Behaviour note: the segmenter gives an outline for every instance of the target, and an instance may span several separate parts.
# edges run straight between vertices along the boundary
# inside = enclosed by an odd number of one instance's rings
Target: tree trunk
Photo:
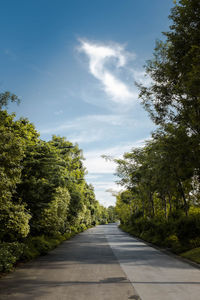
[[[155,214],[154,205],[153,195],[151,191],[149,196],[150,208],[150,216],[153,216],[153,218]]]
[[[162,202],[162,206],[164,210],[165,218],[167,218],[167,207],[165,194],[162,194],[161,196]]]
[[[172,208],[172,203],[171,202],[172,198],[170,192],[168,192],[169,208],[169,212],[171,216]]]
[[[186,199],[184,190],[180,179],[178,177],[179,186],[180,190],[184,203],[184,207],[186,216],[188,216],[188,205]]]

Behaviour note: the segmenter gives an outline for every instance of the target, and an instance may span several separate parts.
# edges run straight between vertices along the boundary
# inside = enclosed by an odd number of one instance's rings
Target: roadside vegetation
[[[157,41],[152,59],[147,62],[145,69],[151,83],[147,86],[139,85],[140,93],[140,98],[144,107],[149,113],[152,120],[157,126],[150,139],[146,141],[144,147],[133,148],[129,153],[125,153],[123,159],[115,159],[120,184],[124,187],[124,191],[118,194],[116,208],[121,224],[122,229],[136,236],[160,246],[165,247],[176,253],[200,263],[200,2],[196,0],[181,0],[175,3],[170,15],[171,25],[168,32],[163,33],[164,37],[163,41]]]
[[[28,120],[23,118],[15,120],[15,114],[10,114],[4,109],[10,101],[15,102],[19,101],[15,95],[6,92],[0,94],[0,206],[0,272],[6,272],[11,270],[18,260],[28,260],[36,257],[41,254],[45,254],[63,241],[71,237],[77,233],[97,224],[105,224],[109,222],[114,222],[114,207],[104,208],[95,198],[93,186],[87,183],[85,179],[86,170],[83,165],[83,155],[77,144],[74,145],[64,137],[53,136],[51,140],[47,142],[40,139],[39,134],[32,123]]]

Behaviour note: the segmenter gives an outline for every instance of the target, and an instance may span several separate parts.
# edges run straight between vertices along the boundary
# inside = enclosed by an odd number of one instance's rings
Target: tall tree
[[[140,89],[140,97],[146,110],[149,112],[154,122],[165,130],[169,123],[172,123],[179,133],[185,131],[182,145],[180,138],[178,143],[180,148],[188,147],[186,152],[194,154],[187,156],[191,158],[190,165],[194,165],[194,156],[195,158],[195,165],[192,176],[195,176],[200,183],[200,90],[200,0],[179,0],[176,5],[172,9],[169,18],[173,21],[168,32],[164,32],[165,41],[158,41],[154,53],[154,58],[146,63],[146,73],[151,77],[152,81],[149,86],[145,86],[139,85]],[[187,137],[188,142],[185,141]]]
[[[15,114],[9,115],[5,110],[0,110],[0,151],[1,155],[0,160],[0,220],[1,224],[0,233],[0,239],[7,240],[15,240],[18,238],[25,237],[29,232],[29,220],[31,216],[26,209],[24,204],[23,204],[18,197],[18,201],[13,201],[13,198],[15,198],[17,185],[21,182],[22,162],[24,158],[25,154],[25,149],[27,141],[30,137],[27,134],[27,129],[22,123],[22,121],[14,121]]]
[[[180,0],[178,4],[174,6],[169,17],[173,21],[169,31],[163,33],[166,39],[165,41],[158,41],[154,53],[154,58],[147,63],[146,68],[146,73],[152,78],[152,82],[149,87],[140,86],[141,90],[140,96],[143,100],[145,107],[150,113],[153,119],[157,124],[161,124],[166,121],[170,120],[178,124],[182,124],[187,127],[191,134],[200,135],[200,63],[200,2],[197,0]]]

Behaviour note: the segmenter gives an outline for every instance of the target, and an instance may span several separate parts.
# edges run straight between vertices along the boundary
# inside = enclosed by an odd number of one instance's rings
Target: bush
[[[154,218],[150,219],[146,218],[140,218],[136,219],[133,215],[130,219],[130,223],[122,226],[120,226],[124,231],[128,232],[133,235],[149,242],[151,242],[159,246],[163,246],[171,249],[173,252],[178,253],[194,248],[200,247],[200,213],[196,214],[193,214],[187,217],[179,215],[179,219],[173,219],[171,215],[167,221],[166,219]]]
[[[78,233],[83,231],[87,229],[86,224],[80,224],[78,228],[74,227],[70,227],[66,233],[62,234],[58,232],[51,236],[43,236],[45,235],[37,236],[33,236],[35,237],[30,236],[25,239],[23,243],[15,242],[9,243],[3,242],[5,243],[0,243],[0,272],[7,272],[12,271],[13,267],[18,260],[27,261],[35,258],[40,255],[44,255],[57,246],[62,242],[72,237]]]
[[[82,232],[86,230],[87,229],[86,225],[82,223],[83,224],[80,224],[78,229],[79,229],[80,232]]]
[[[200,247],[200,237],[196,237],[196,238],[190,240],[189,243],[191,247],[192,248],[196,248]]]
[[[184,249],[179,240],[177,236],[178,235],[173,234],[165,238],[164,242],[164,246],[166,246],[166,247],[171,249],[174,253],[179,253],[183,251]]]
[[[194,239],[200,236],[200,215],[198,214],[196,215],[191,215],[187,217],[182,217],[177,221],[176,226],[177,235],[180,241],[184,244],[188,244],[190,240]]]
[[[40,255],[44,255],[48,253],[50,250],[55,248],[64,238],[59,236],[55,237],[47,237],[43,235],[42,236],[30,237],[26,240],[25,244],[25,248],[23,254],[21,258],[24,260],[29,260],[34,258]]]
[[[13,266],[16,262],[21,256],[23,252],[24,248],[24,243],[14,242],[12,243],[1,243],[0,246],[0,272],[8,272],[12,270],[13,268]]]
[[[189,259],[197,263],[200,263],[200,248],[197,248],[193,249],[181,254],[182,257]]]
[[[76,234],[78,233],[77,229],[73,227],[71,227],[65,234],[57,233],[50,237],[42,235],[40,236],[30,237],[26,239],[25,244],[24,251],[21,257],[22,260],[30,260],[35,258],[40,255],[44,255],[48,253],[48,252],[56,247],[62,242],[72,237]]]

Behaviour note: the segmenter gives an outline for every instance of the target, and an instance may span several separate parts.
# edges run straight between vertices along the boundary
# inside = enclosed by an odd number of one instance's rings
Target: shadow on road
[[[195,286],[200,285],[200,280],[193,280],[172,280],[167,278],[150,280],[153,278],[145,280],[138,280],[134,273],[133,279],[128,280],[127,277],[120,267],[118,259],[120,258],[120,263],[127,265],[132,268],[139,267],[150,269],[164,270],[183,269],[192,270],[192,266],[178,262],[172,258],[166,263],[166,255],[128,235],[123,233],[119,233],[119,229],[114,225],[108,225],[104,226],[97,226],[86,231],[65,242],[45,256],[41,257],[18,268],[17,271],[0,280],[0,299],[12,300],[43,299],[79,299],[77,295],[78,291],[84,291],[85,295],[82,299],[99,299],[104,300],[101,295],[100,290],[104,291],[111,296],[114,290],[116,296],[109,299],[117,299],[121,300],[130,299],[140,299],[133,287],[134,285],[157,286],[165,286],[170,285],[183,287],[181,286],[191,285]],[[62,298],[63,293],[67,293],[74,297]],[[100,295],[96,298],[92,295],[98,292]],[[130,295],[123,296],[128,289]],[[56,294],[62,295],[56,298],[51,298]]]

